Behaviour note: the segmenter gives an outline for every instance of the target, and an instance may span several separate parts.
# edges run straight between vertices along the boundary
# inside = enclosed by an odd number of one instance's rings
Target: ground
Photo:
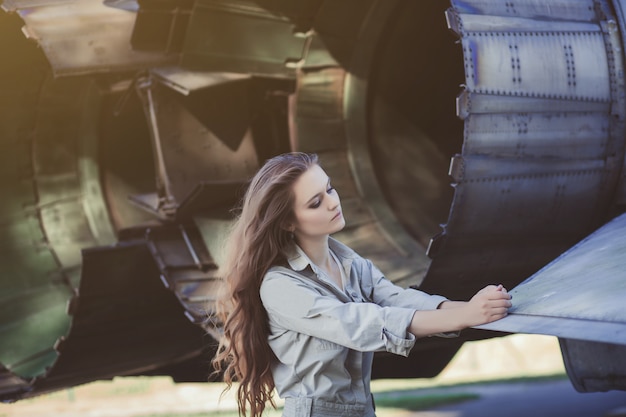
[[[231,392],[220,398],[223,388],[222,384],[211,383],[189,384],[175,384],[168,377],[153,378],[116,378],[112,381],[101,381],[14,403],[0,405],[0,417],[141,417],[161,415],[175,416],[196,413],[213,414],[218,411],[235,410],[235,403]],[[397,389],[424,388],[473,381],[481,381],[508,378],[561,374],[565,372],[557,341],[555,337],[526,335],[514,335],[506,337],[465,344],[453,360],[439,376],[431,379],[373,381],[373,392]]]

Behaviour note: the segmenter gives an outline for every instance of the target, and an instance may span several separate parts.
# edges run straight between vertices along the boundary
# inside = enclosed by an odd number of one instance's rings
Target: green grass
[[[389,392],[401,393],[404,392],[410,392],[414,393],[420,390],[431,389],[445,389],[457,387],[463,387],[481,385],[489,385],[515,383],[526,383],[524,382],[535,383],[564,380],[568,378],[565,373],[552,374],[535,376],[526,376],[506,378],[469,381],[463,382],[441,383],[424,383],[421,379],[391,380],[383,381],[383,385],[377,385],[378,389],[372,388],[375,396]],[[385,385],[390,385],[390,388],[385,388]],[[379,382],[373,380],[373,384]],[[403,385],[399,386],[397,382]]]
[[[382,397],[376,397],[375,401],[377,409],[384,408],[388,408],[403,409],[411,411],[416,411],[428,409],[439,406],[454,404],[466,401],[479,399],[481,397],[477,394],[467,393],[453,393],[449,394],[412,395],[405,395]]]
[[[535,376],[528,376],[494,379],[479,381],[474,381],[451,384],[445,384],[436,386],[436,388],[445,388],[465,386],[486,385],[506,384],[510,383],[543,382],[556,381],[568,379],[567,374],[563,373],[556,373],[558,374]]]

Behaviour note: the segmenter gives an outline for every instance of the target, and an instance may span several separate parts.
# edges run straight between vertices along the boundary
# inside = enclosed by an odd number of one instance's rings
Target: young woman
[[[481,290],[468,302],[450,301],[443,297],[398,287],[385,278],[373,264],[330,236],[344,227],[345,223],[338,195],[325,171],[319,166],[316,154],[290,153],[271,158],[255,175],[244,197],[241,212],[229,239],[222,272],[226,285],[226,297],[221,306],[224,334],[213,363],[217,371],[222,371],[229,388],[234,381],[239,382],[237,397],[240,414],[261,417],[267,403],[274,406],[273,391],[285,400],[283,417],[375,416],[370,386],[373,352],[384,350],[407,357],[417,337],[455,331],[503,318],[511,305],[510,296],[502,286],[489,286]]]

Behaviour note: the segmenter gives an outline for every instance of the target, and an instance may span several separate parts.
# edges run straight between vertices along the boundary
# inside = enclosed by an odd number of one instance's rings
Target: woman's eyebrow
[[[316,198],[320,196],[321,193],[318,193],[316,194],[310,199],[304,204],[307,205],[311,202]]]
[[[308,200],[305,204],[306,205],[310,203],[313,200],[323,194],[324,193],[317,193]],[[327,188],[330,184],[330,179],[328,176],[327,183]]]

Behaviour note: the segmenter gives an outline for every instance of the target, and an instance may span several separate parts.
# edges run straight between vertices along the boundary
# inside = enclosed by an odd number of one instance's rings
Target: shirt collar
[[[288,263],[292,270],[297,271],[302,271],[309,265],[315,272],[316,267],[303,250],[296,244],[294,244],[293,250],[286,255]],[[347,246],[332,237],[329,237],[329,247],[335,254],[338,257],[342,264],[344,264],[344,260],[348,259],[352,260],[356,255],[354,251]]]

